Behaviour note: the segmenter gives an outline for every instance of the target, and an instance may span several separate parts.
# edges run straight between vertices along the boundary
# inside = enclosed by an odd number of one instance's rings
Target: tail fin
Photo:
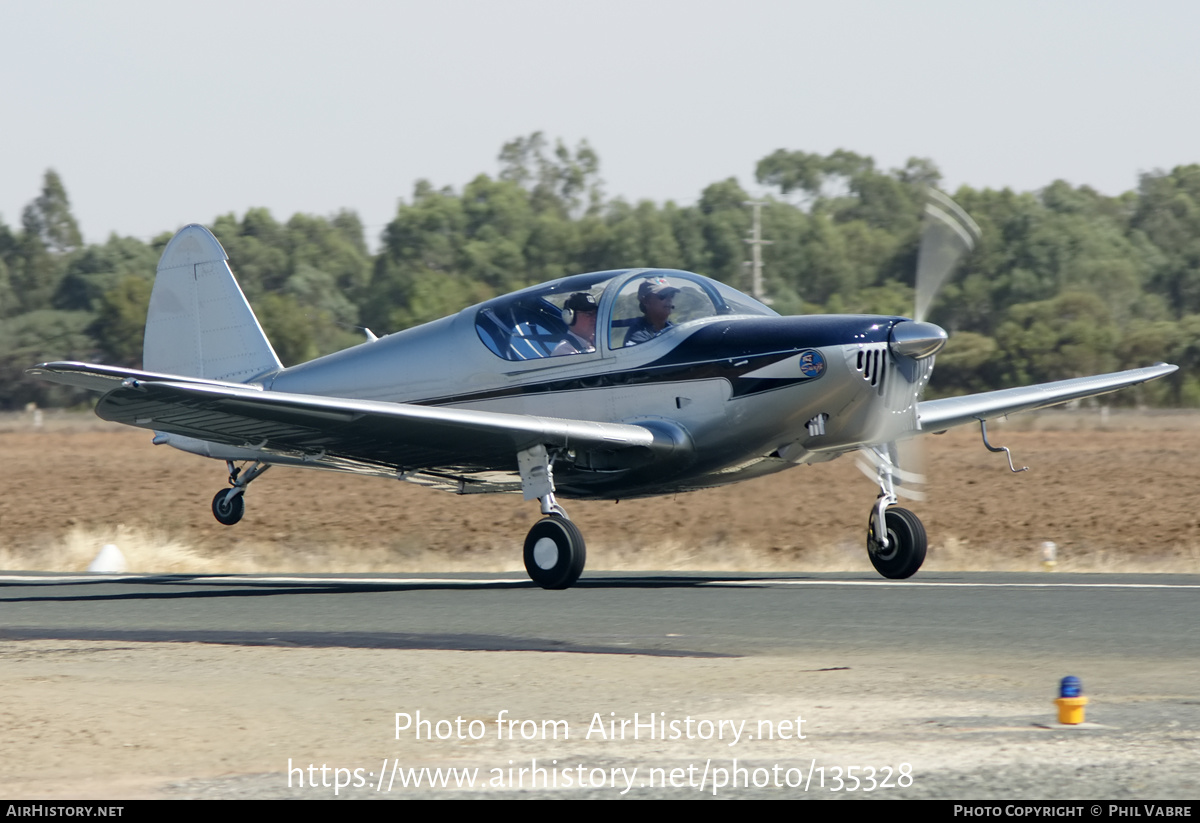
[[[245,383],[263,373],[279,370],[282,366],[228,266],[226,253],[212,233],[200,225],[192,224],[181,229],[168,244],[161,258],[152,292],[144,336],[143,367],[147,371]]]

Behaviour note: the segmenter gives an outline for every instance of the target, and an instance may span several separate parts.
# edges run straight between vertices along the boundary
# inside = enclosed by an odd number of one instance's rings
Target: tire
[[[225,525],[231,526],[239,522],[244,515],[245,505],[243,494],[239,494],[226,503],[226,496],[230,490],[224,488],[214,496],[212,503],[212,510],[217,521]]]
[[[926,558],[927,538],[922,522],[914,513],[904,508],[894,507],[887,510],[884,515],[889,544],[885,550],[875,536],[874,515],[869,520],[867,547],[870,560],[875,569],[883,576],[890,579],[907,579],[918,571]]]
[[[530,579],[544,589],[565,589],[574,584],[582,573],[586,560],[586,547],[581,533],[574,523],[561,517],[549,516],[536,523],[527,535],[524,545],[524,562]]]

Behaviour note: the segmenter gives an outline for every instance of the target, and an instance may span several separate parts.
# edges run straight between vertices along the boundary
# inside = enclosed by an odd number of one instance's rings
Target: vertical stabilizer
[[[202,226],[194,224],[182,228],[167,245],[159,264],[148,311],[143,348],[143,367],[147,371],[240,382],[246,382],[263,373],[279,370],[282,366],[228,266],[226,253],[212,233]]]

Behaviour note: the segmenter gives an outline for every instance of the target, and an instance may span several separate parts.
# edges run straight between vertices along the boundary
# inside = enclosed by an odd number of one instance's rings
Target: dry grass
[[[185,539],[166,532],[119,525],[111,528],[93,529],[73,525],[61,539],[46,540],[42,545],[23,549],[0,547],[0,568],[58,572],[84,572],[105,545],[115,545],[125,560],[125,572],[132,573],[256,574],[287,572],[294,573],[341,573],[511,571],[523,570],[519,561],[498,551],[471,552],[455,556],[403,546],[389,547],[374,546],[362,548],[342,546],[292,551],[275,542],[244,542],[232,549],[215,549],[187,544]]]
[[[1174,548],[1159,554],[1146,554],[1136,555],[1104,549],[1090,549],[1082,547],[1059,548],[1055,563],[1048,568],[1043,562],[1039,547],[1032,547],[1027,551],[1014,550],[1007,553],[972,551],[968,541],[950,537],[930,548],[922,570],[933,571],[997,571],[1020,572],[1048,571],[1086,573],[1200,573],[1200,542]]]
[[[283,573],[408,573],[509,572],[525,574],[519,554],[507,548],[479,549],[450,553],[419,548],[408,542],[362,547],[330,545],[295,551],[275,542],[241,543],[235,548],[219,550],[188,545],[185,539],[167,532],[122,526],[94,530],[74,525],[59,539],[21,550],[0,547],[0,568],[56,572],[84,572],[105,545],[115,545],[124,557],[127,573],[254,574]],[[728,545],[713,541],[699,546],[669,541],[645,551],[629,544],[599,544],[589,547],[589,571],[822,572],[871,572],[865,549],[848,541],[817,545],[807,549],[767,550],[746,544]],[[1004,553],[972,551],[969,541],[951,537],[930,546],[923,570],[941,572],[974,571],[1114,573],[1200,573],[1200,543],[1152,556],[1137,556],[1101,549],[1092,551],[1077,548],[1059,551],[1056,564],[1047,569],[1037,548]]]

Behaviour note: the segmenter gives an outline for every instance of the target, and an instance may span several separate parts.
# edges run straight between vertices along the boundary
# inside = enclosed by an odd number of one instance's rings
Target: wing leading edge
[[[921,429],[928,432],[937,432],[953,427],[1016,413],[1036,410],[1068,402],[1072,400],[1099,395],[1168,375],[1176,371],[1178,367],[1170,364],[1158,364],[1154,366],[1095,376],[1077,378],[1029,386],[920,402],[918,408]]]

